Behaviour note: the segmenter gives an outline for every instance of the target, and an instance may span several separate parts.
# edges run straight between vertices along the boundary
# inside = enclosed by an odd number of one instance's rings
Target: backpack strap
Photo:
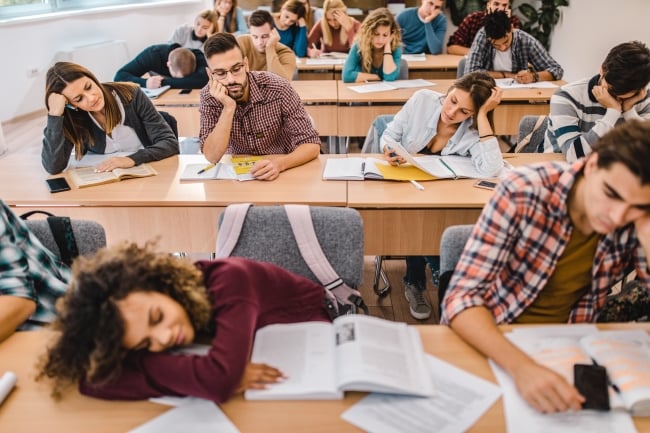
[[[310,269],[325,288],[326,292],[331,292],[339,302],[350,307],[355,307],[353,313],[356,312],[356,308],[360,308],[368,315],[368,309],[358,291],[346,285],[331,265],[324,253],[321,247],[315,232],[309,206],[303,205],[284,205],[286,213],[299,249],[303,259]],[[337,311],[337,315],[346,314]]]
[[[520,153],[523,148],[528,145],[531,140],[533,135],[542,125],[546,120],[548,116],[537,116],[537,120],[530,133],[525,136],[520,141],[514,148],[513,153]]]
[[[227,206],[223,214],[223,218],[219,228],[217,241],[215,258],[225,258],[230,256],[238,241],[248,210],[252,204],[243,202],[242,204],[232,204]]]

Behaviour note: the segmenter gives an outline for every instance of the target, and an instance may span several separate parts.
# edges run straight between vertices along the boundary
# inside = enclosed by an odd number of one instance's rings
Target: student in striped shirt
[[[473,230],[451,278],[442,306],[442,320],[471,345],[501,366],[514,380],[518,390],[531,406],[542,412],[579,410],[584,399],[562,376],[539,364],[507,340],[496,325],[510,323],[558,323],[595,322],[604,305],[610,287],[622,279],[630,268],[636,269],[638,284],[650,291],[650,164],[650,122],[634,120],[616,127],[597,142],[589,156],[574,163],[552,162],[521,168],[510,173],[500,184],[487,204]]]

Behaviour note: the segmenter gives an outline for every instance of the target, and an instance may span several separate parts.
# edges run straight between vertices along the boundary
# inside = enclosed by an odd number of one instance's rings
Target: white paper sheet
[[[448,433],[462,433],[472,426],[499,397],[500,391],[497,386],[427,354],[427,360],[436,392],[435,396],[430,398],[422,398],[375,394],[370,394],[342,414],[343,419],[370,433],[418,433],[425,432]]]
[[[510,78],[501,78],[495,80],[498,87],[504,89],[530,88],[557,88],[558,86],[552,82],[544,81],[537,82],[525,84],[517,83],[514,79]]]

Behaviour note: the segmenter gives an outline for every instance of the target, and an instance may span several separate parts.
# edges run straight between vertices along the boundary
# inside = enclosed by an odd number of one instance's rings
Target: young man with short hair
[[[466,55],[469,53],[472,43],[477,33],[483,26],[486,15],[497,10],[505,11],[508,15],[513,28],[520,28],[520,21],[516,16],[512,15],[510,0],[488,0],[486,3],[486,10],[474,12],[468,15],[463,19],[454,33],[450,36],[447,47],[447,54]]]
[[[550,162],[517,169],[503,179],[479,217],[451,278],[442,306],[442,322],[448,324],[461,338],[502,367],[513,379],[520,393],[530,405],[542,412],[579,410],[584,397],[560,375],[537,363],[505,338],[496,325],[510,323],[571,323],[596,321],[611,287],[623,278],[631,267],[636,270],[638,282],[650,291],[650,122],[634,120],[616,127],[598,141],[589,156],[574,163]]]
[[[648,94],[650,79],[650,49],[641,41],[633,41],[619,44],[611,49],[605,59],[597,75],[564,85],[551,96],[549,123],[544,141],[545,152],[562,152],[570,162],[589,154],[594,143],[616,125],[629,120],[636,119],[650,120],[650,98]]]
[[[210,77],[208,85],[200,91],[200,141],[202,151],[207,159],[216,164],[225,153],[256,155],[280,155],[257,161],[251,169],[251,174],[258,180],[274,180],[283,171],[303,164],[317,157],[320,151],[320,139],[298,95],[288,81],[270,72],[260,71],[249,72],[248,61],[232,35],[218,32],[206,41],[205,48]]]
[[[524,31],[513,28],[507,13],[499,10],[486,15],[483,28],[479,30],[473,43],[465,67],[465,73],[480,71],[485,71],[495,78],[513,78],[517,83],[527,84],[539,81],[549,81],[562,79],[564,70],[548,53],[541,43]]]
[[[420,7],[415,7],[407,8],[400,12],[396,18],[401,30],[402,40],[404,47],[404,53],[409,54],[425,53],[432,54],[441,54],[447,26],[446,18],[442,10],[444,0],[422,0]]]
[[[118,70],[115,75],[114,81],[134,82],[144,87],[153,89],[168,85],[172,88],[183,88],[199,89],[207,85],[208,79],[205,69],[207,65],[204,55],[200,50],[184,48],[174,42],[173,44],[158,44],[147,47],[131,61]]]
[[[267,71],[272,72],[288,80],[292,80],[296,67],[296,55],[290,48],[280,42],[280,36],[277,30],[274,26],[274,21],[272,16],[268,11],[262,10],[256,10],[251,15],[249,19],[249,28],[250,34],[240,35],[237,37],[237,41],[244,55],[248,60],[248,66],[251,71]]]

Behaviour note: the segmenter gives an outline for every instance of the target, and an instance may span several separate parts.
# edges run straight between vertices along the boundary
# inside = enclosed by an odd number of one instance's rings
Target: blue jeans
[[[408,284],[414,285],[424,290],[426,286],[426,266],[429,265],[433,275],[432,281],[434,285],[438,284],[437,278],[440,268],[440,256],[406,256],[406,273],[404,277],[404,282]]]

